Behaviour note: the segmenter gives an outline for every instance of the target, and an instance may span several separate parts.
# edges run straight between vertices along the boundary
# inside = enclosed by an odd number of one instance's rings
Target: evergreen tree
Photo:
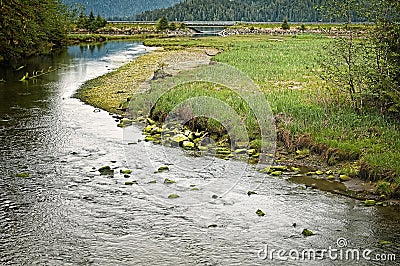
[[[87,29],[88,27],[88,20],[86,15],[85,15],[82,11],[77,19],[76,24],[77,28],[82,29]]]
[[[169,25],[168,24],[168,20],[166,16],[162,16],[164,17],[161,17],[158,21],[156,25],[156,28],[159,30],[164,30],[168,29]]]
[[[286,19],[284,19],[283,24],[282,22],[281,28],[285,30],[289,30],[290,29],[290,25],[288,24],[288,20]]]

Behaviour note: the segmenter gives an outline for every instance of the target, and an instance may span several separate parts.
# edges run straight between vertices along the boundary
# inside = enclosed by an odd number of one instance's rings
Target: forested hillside
[[[110,0],[62,0],[62,2],[68,5],[80,4],[84,6],[88,14],[92,11],[95,15],[99,15],[108,19],[114,20],[125,19],[133,19],[136,14],[149,10],[152,10],[171,6],[181,1],[181,0],[120,0],[116,1]]]
[[[137,20],[151,21],[156,20],[165,15],[171,21],[194,21],[198,20],[203,21],[211,20],[226,21],[269,21],[274,22],[279,21],[283,21],[285,18],[292,22],[315,22],[320,21],[322,17],[315,7],[321,4],[322,0],[217,0],[186,0],[172,7],[144,12],[136,17]]]

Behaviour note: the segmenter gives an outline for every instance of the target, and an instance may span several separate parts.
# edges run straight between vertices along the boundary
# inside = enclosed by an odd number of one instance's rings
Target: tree
[[[89,32],[93,32],[100,28],[105,27],[107,24],[107,20],[105,19],[99,15],[95,18],[92,11],[89,16],[86,16],[82,11],[76,21],[76,27],[79,29],[85,29],[91,31]]]
[[[97,28],[96,22],[93,12],[91,11],[88,17],[87,22],[88,26],[87,29],[92,32],[94,32]]]
[[[366,11],[366,14],[375,25],[370,35],[374,54],[373,68],[370,69],[369,78],[369,82],[371,93],[373,100],[378,100],[383,110],[387,110],[391,113],[400,116],[400,4],[398,1],[382,0],[381,1],[375,0],[371,8]]]
[[[169,25],[168,24],[168,20],[166,16],[162,16],[164,17],[161,17],[158,21],[156,25],[156,28],[159,30],[164,30],[168,29]]]
[[[289,30],[290,29],[290,25],[288,24],[288,20],[286,19],[284,19],[283,24],[282,22],[281,28],[285,30]]]
[[[0,1],[0,55],[8,62],[14,64],[18,58],[41,53],[47,53],[55,46],[61,46],[66,39],[66,36],[72,22],[68,9],[58,0],[10,0],[6,1]]]
[[[327,0],[322,8],[331,19],[344,22],[344,31],[338,33],[327,48],[328,56],[323,63],[325,77],[329,79],[348,91],[354,107],[358,110],[364,107],[379,107],[381,111],[389,112],[399,117],[400,111],[400,25],[400,5],[398,1],[384,0],[373,0],[365,1],[349,0],[337,1]],[[372,24],[368,32],[358,30],[351,25],[354,18],[366,17]]]
[[[86,15],[82,12],[81,12],[77,19],[76,24],[77,28],[82,29],[87,29],[88,27],[88,20]]]

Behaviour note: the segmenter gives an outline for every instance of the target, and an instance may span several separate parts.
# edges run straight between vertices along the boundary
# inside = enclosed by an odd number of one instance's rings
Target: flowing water
[[[108,112],[97,110],[71,97],[80,84],[87,80],[103,74],[145,52],[145,48],[140,43],[110,42],[95,46],[73,46],[53,56],[36,58],[26,63],[26,67],[19,70],[1,69],[1,78],[8,81],[0,83],[0,141],[1,145],[0,184],[0,264],[5,265],[356,265],[395,265],[400,263],[400,211],[394,208],[366,207],[356,200],[308,188],[282,179],[278,179],[253,171],[252,167],[242,162],[221,160],[209,157],[190,157],[180,149],[163,147],[142,141],[141,130],[134,126],[125,131],[117,127],[114,119]],[[373,250],[363,255],[372,258],[380,254],[395,254],[397,261],[369,261],[362,257],[362,252],[367,249]],[[42,69],[51,71],[47,74],[26,82],[17,81],[27,72],[37,71]],[[346,253],[349,249],[360,251],[360,260],[347,260]],[[290,251],[291,258],[281,261],[273,249]],[[113,176],[100,174],[97,169],[108,164],[115,172]],[[304,250],[314,249],[321,260],[308,260]],[[306,227],[316,234],[305,238],[301,233]],[[171,171],[155,173],[158,167],[167,164]],[[128,177],[118,172],[128,167],[134,172]],[[393,243],[382,247],[376,244],[382,239]],[[165,178],[175,180],[176,184],[163,184]],[[256,214],[257,209],[262,209],[266,216],[261,217]],[[338,249],[328,256],[323,249]],[[30,173],[29,177],[17,177],[16,173]],[[167,199],[173,193],[180,195],[179,199]],[[247,196],[247,190],[255,190],[258,194]]]

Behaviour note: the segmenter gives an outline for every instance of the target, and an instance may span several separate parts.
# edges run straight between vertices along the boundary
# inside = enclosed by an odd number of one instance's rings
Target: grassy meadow
[[[328,44],[329,38],[322,35],[270,36],[253,35],[249,36],[213,37],[196,39],[189,38],[150,39],[145,41],[145,45],[156,46],[162,46],[166,49],[178,49],[190,47],[214,47],[223,51],[215,56],[213,60],[231,65],[246,73],[265,93],[276,119],[280,145],[292,152],[307,149],[321,155],[329,165],[341,164],[342,172],[352,176],[359,176],[371,180],[386,180],[396,187],[400,182],[400,135],[398,123],[382,116],[377,110],[365,110],[359,114],[350,106],[349,95],[341,88],[337,88],[321,79],[319,63],[324,53],[324,46]]]

